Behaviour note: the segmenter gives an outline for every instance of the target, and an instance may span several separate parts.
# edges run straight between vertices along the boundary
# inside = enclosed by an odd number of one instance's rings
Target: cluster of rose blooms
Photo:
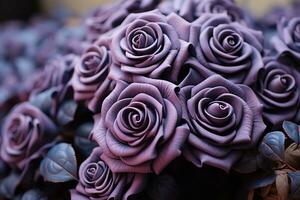
[[[49,24],[38,23],[40,31],[33,31],[32,27],[23,32],[25,39],[21,40],[33,48],[23,48],[16,31],[6,27],[7,35],[0,33],[1,48],[0,55],[2,61],[6,61],[5,70],[1,71],[1,91],[10,95],[0,97],[1,119],[0,173],[0,199],[20,199],[125,200],[129,199],[148,200],[191,199],[235,199],[239,200],[272,199],[300,199],[300,125],[300,74],[300,11],[300,6],[281,8],[281,15],[270,14],[261,21],[256,21],[232,0],[122,0],[116,3],[98,8],[91,13],[79,27],[83,34],[70,33],[65,36],[49,38],[48,28],[57,36],[58,28],[49,28]],[[44,46],[46,50],[42,51],[40,41],[48,41]],[[37,39],[36,33],[42,33]]]

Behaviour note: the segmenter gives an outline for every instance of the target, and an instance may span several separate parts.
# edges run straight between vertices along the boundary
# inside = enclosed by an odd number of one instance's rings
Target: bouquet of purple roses
[[[45,199],[98,200],[179,200],[183,199],[258,200],[295,200],[300,199],[300,70],[300,15],[290,13],[291,8],[281,8],[276,31],[272,23],[274,10],[262,19],[257,20],[231,0],[122,0],[115,3],[95,9],[76,27],[66,27],[48,22],[43,27],[43,21],[25,25],[13,24],[3,25],[4,29],[0,33],[0,58],[1,72],[0,91],[4,91],[0,99],[1,138],[0,143],[0,199],[36,200]]]

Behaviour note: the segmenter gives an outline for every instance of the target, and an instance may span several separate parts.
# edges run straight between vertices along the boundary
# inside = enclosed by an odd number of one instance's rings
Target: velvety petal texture
[[[167,73],[173,67],[180,65],[180,61],[184,60],[186,55],[180,51],[187,52],[184,41],[180,39],[181,36],[174,26],[171,25],[167,22],[172,19],[173,23],[181,24],[182,22],[180,17],[172,17],[170,19],[163,15],[157,10],[136,14],[132,14],[127,17],[120,27],[112,33],[111,51],[114,62],[118,65],[123,72],[136,75],[143,75],[152,78],[158,78]]]
[[[124,20],[130,13],[137,13],[147,11],[155,8],[159,1],[160,0],[120,0],[115,3],[104,6],[99,7],[90,14],[85,21],[85,25],[87,29],[87,39],[92,42],[98,39],[100,35],[111,30],[112,29],[120,25]]]
[[[81,58],[75,65],[75,71],[74,75],[72,79],[72,84],[74,91],[74,99],[77,101],[85,101],[89,109],[94,112],[98,112],[101,108],[101,104],[103,100],[109,93],[114,84],[112,80],[108,78],[108,77],[112,63],[111,53],[106,44],[96,42],[89,47],[81,57]]]
[[[112,172],[107,164],[101,159],[102,151],[100,147],[95,147],[90,156],[81,164],[79,171],[79,182],[75,190],[71,191],[71,199],[74,200],[127,200],[131,196],[141,191],[145,185],[147,180],[145,175],[141,174],[129,173],[116,173]]]
[[[0,155],[3,160],[8,163],[14,166],[18,166],[21,170],[33,159],[40,157],[42,153],[46,150],[53,141],[57,134],[57,128],[53,122],[42,112],[37,108],[33,106],[28,103],[22,103],[15,107],[8,116],[5,120],[2,130],[1,140]]]
[[[184,152],[184,157],[200,168],[204,164],[213,166],[224,170],[229,171],[234,163],[239,159],[242,154],[244,149],[248,149],[255,146],[265,129],[265,125],[262,119],[262,106],[252,90],[248,86],[234,84],[218,75],[213,75],[197,85],[188,85],[182,88],[181,95],[184,110],[183,117],[188,123],[191,133],[187,141],[188,145]]]
[[[172,13],[176,13],[178,15],[182,17],[186,20],[190,22],[194,20],[195,18],[195,4],[194,0],[165,0],[167,1],[162,1],[158,7],[158,8],[163,14],[168,15]]]
[[[279,54],[285,53],[289,53],[294,56],[297,60],[300,60],[300,17],[298,16],[299,17],[294,17],[288,20],[286,18],[282,18],[280,22],[278,23],[277,28],[278,35],[273,38],[272,44]]]
[[[300,74],[298,70],[293,66],[289,66],[282,62],[281,59],[288,60],[286,61],[293,60],[288,56],[284,56],[279,59],[274,57],[264,58],[265,66],[259,74],[259,78],[255,89],[256,93],[264,107],[263,115],[266,121],[270,122],[272,126],[277,126],[281,125],[284,120],[289,120],[299,122],[300,120],[299,106],[300,102],[299,90],[300,86]]]
[[[217,14],[224,13],[228,15],[230,17],[231,21],[236,21],[241,23],[245,23],[244,18],[244,13],[241,8],[237,6],[235,2],[230,0],[177,0],[171,1],[173,0],[166,0],[168,1],[164,1],[159,5],[159,9],[163,14],[168,15],[172,13],[175,13],[183,18],[188,21],[191,22],[195,20],[201,16],[206,13]]]
[[[107,164],[113,172],[128,172],[147,173],[152,172],[159,173],[173,160],[181,154],[181,150],[189,133],[187,126],[180,124],[182,113],[180,101],[177,95],[177,87],[172,83],[162,80],[151,79],[137,76],[133,78],[133,83],[129,84],[123,81],[118,81],[116,87],[108,97],[103,102],[101,114],[95,117],[95,124],[92,133],[92,137],[103,149],[103,153],[101,157]]]
[[[195,18],[197,18],[201,16],[202,14],[207,13],[217,14],[220,13],[225,13],[229,16],[232,21],[243,22],[244,20],[244,12],[241,8],[237,6],[235,2],[231,0],[195,0]]]
[[[70,80],[73,75],[74,69],[75,64],[79,58],[78,57],[78,56],[72,54],[68,54],[68,55],[56,57],[56,58],[52,60],[40,71],[27,83],[27,87],[29,91],[31,96],[33,96],[45,91],[46,90],[51,88],[56,87],[62,91],[60,92],[64,92],[69,85],[70,87]]]
[[[203,66],[212,72],[218,74],[235,83],[248,85],[249,86],[253,84],[257,79],[257,73],[263,66],[262,56],[261,53],[263,48],[262,45],[262,33],[249,28],[236,22],[232,22],[229,16],[225,14],[204,14],[193,23],[190,34],[190,43],[195,46],[196,54],[197,59]]]

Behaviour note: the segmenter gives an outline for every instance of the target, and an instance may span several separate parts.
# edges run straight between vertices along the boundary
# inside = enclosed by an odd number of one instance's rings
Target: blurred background
[[[65,14],[74,15],[80,15],[97,6],[97,5],[109,3],[113,0],[0,0],[0,20],[24,19],[25,20],[29,18],[30,16],[43,13],[43,14],[58,15],[67,15]],[[246,6],[254,15],[258,16],[262,15],[275,6],[288,4],[292,0],[235,0],[241,5]]]

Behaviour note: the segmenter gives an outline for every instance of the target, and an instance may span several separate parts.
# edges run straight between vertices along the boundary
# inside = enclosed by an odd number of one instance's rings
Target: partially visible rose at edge
[[[300,113],[299,109],[300,101],[300,95],[299,91],[300,87],[300,72],[293,66],[289,66],[281,62],[280,59],[293,60],[288,56],[279,58],[271,57],[264,58],[265,67],[260,71],[259,75],[259,79],[256,85],[255,90],[258,97],[261,102],[264,106],[263,115],[266,121],[270,122],[272,126],[280,126],[284,120],[291,120],[296,122],[300,122]]]
[[[3,125],[1,139],[0,155],[3,160],[9,164],[13,166],[17,166],[18,168],[22,169],[33,159],[40,157],[43,152],[53,143],[53,141],[57,134],[57,128],[55,124],[41,111],[39,109],[28,103],[23,103],[18,105],[14,108],[12,110],[5,120]]]
[[[282,18],[280,22],[277,25],[277,29],[278,35],[273,37],[272,39],[272,43],[276,51],[280,54],[284,53],[288,53],[292,55],[299,61],[300,61],[300,17],[294,17],[288,20],[286,18]]]
[[[100,147],[96,147],[88,158],[80,165],[79,174],[79,182],[75,190],[71,190],[71,200],[91,200],[98,199],[103,200],[122,199],[127,200],[131,196],[138,193],[143,189],[146,184],[147,180],[147,175],[131,173],[116,173],[112,172],[105,162],[101,158],[102,151]]]

